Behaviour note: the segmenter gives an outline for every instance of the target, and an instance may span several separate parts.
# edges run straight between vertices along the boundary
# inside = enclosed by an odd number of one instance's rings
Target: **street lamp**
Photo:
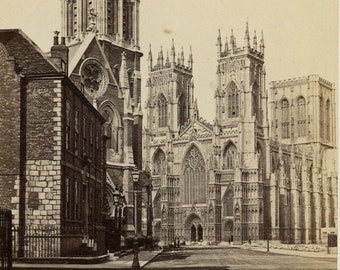
[[[140,269],[140,266],[138,256],[138,247],[137,228],[137,186],[139,179],[139,171],[137,170],[133,170],[131,173],[133,181],[134,193],[134,227],[135,231],[134,244],[134,254],[132,266],[132,269]]]
[[[114,242],[114,248],[118,247],[118,251],[120,248],[120,233],[118,229],[119,226],[118,213],[119,199],[121,194],[120,193],[116,188],[113,194],[113,200],[115,208],[114,218],[115,220],[115,227]]]

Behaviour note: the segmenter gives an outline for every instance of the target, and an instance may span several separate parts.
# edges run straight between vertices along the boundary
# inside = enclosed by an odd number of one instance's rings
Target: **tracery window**
[[[165,155],[163,151],[159,149],[155,155],[154,160],[153,170],[154,169],[153,173],[157,175],[162,174],[160,173],[165,173]]]
[[[161,217],[161,196],[159,192],[154,201],[154,219],[160,219]]]
[[[193,146],[187,153],[183,161],[182,177],[184,186],[184,204],[201,203],[206,203],[206,178],[205,163],[202,155],[197,147]]]
[[[298,118],[297,123],[298,133],[298,137],[306,136],[306,107],[305,100],[303,97],[299,97],[298,102],[298,107],[297,118]]]
[[[233,216],[233,195],[234,197],[233,190],[231,189],[229,189],[226,193],[224,197],[223,198],[223,215],[224,217],[229,216]]]
[[[289,103],[287,99],[283,99],[281,102],[282,121],[281,125],[282,133],[282,138],[289,138],[290,136],[290,130],[289,113]]]
[[[165,95],[161,95],[158,101],[159,120],[159,127],[166,127],[167,125],[167,102],[164,96]]]
[[[238,117],[239,115],[239,92],[235,83],[233,82],[231,82],[227,90],[228,100],[228,117],[231,118]]]
[[[253,87],[252,94],[253,101],[252,102],[252,115],[255,116],[256,114],[257,118],[261,115],[259,115],[260,110],[259,105],[259,88],[257,84],[255,83]]]
[[[223,156],[223,168],[221,169],[230,169],[235,168],[235,162],[237,155],[237,150],[235,146],[231,143],[225,148]]]

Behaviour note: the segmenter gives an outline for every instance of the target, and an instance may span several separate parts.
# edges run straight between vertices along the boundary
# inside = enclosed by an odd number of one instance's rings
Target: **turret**
[[[175,66],[176,60],[176,55],[175,50],[174,39],[172,39],[172,43],[171,52],[172,65]]]
[[[250,45],[250,39],[249,35],[248,22],[246,23],[245,38],[244,36],[245,43],[245,47],[248,47],[249,49]]]
[[[260,46],[260,51],[263,55],[264,53],[264,49],[265,47],[264,42],[263,31],[261,31],[261,35]]]
[[[193,57],[192,52],[192,48],[190,45],[190,52],[188,60],[188,66],[191,70],[193,67]]]
[[[217,54],[218,58],[220,57],[221,53],[222,46],[221,37],[220,29],[218,30],[217,45],[216,43],[217,49]]]
[[[170,65],[169,57],[169,53],[167,50],[166,64],[165,62],[166,67],[169,67]]]
[[[153,63],[152,61],[152,57],[151,44],[149,45],[149,49],[148,60],[147,58],[148,62],[148,67],[149,71],[151,71]]]
[[[253,49],[256,50],[257,50],[257,40],[256,31],[254,31],[253,45]]]
[[[234,53],[236,49],[236,39],[233,34],[233,29],[231,29],[230,45],[231,47],[232,53]]]
[[[225,46],[225,52],[227,53],[229,51],[228,40],[227,36],[226,35]]]
[[[161,48],[159,55],[160,55],[160,67],[162,68],[164,65],[164,59],[162,45]]]
[[[184,53],[183,48],[182,46],[181,55],[181,60],[180,58],[181,62],[181,65],[184,66]]]

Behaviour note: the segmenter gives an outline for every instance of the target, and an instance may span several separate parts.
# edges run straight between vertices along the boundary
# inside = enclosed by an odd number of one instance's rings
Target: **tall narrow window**
[[[325,113],[325,124],[326,140],[329,141],[330,141],[330,132],[331,122],[330,105],[330,101],[329,98],[326,102]]]
[[[223,198],[223,215],[224,217],[229,216],[233,216],[233,190],[231,189],[229,189],[225,194]]]
[[[289,112],[289,103],[287,99],[283,99],[281,102],[281,111],[282,115],[281,117],[282,121],[281,124],[282,138],[289,138],[290,136],[290,129]]]
[[[324,111],[324,101],[322,97],[320,97],[319,115],[320,119],[319,118],[320,126],[320,138],[324,139],[324,128],[325,124]]]
[[[223,164],[222,169],[230,169],[235,168],[235,162],[237,155],[237,151],[235,146],[231,143],[225,148],[223,156]]]
[[[74,141],[75,146],[74,151],[75,155],[79,155],[79,139],[80,123],[80,116],[78,108],[76,111],[75,109],[75,137],[74,139],[75,143]]]
[[[231,82],[227,90],[228,94],[227,93],[228,103],[227,101],[228,107],[228,117],[231,118],[238,117],[239,115],[239,92],[235,83],[233,82]]]
[[[88,154],[87,135],[88,135],[87,132],[88,126],[87,128],[88,124],[88,120],[86,116],[83,116],[83,135],[82,133],[83,139],[83,156],[87,156]]]
[[[156,153],[154,157],[153,169],[153,173],[157,175],[164,173],[165,173],[165,155],[163,151],[159,149]]]
[[[67,176],[65,179],[65,217],[66,219],[70,218],[70,180]]]
[[[167,125],[167,102],[164,96],[165,95],[161,95],[158,101],[159,119],[159,127],[166,127]]]
[[[70,144],[70,136],[71,128],[70,130],[71,120],[71,103],[68,101],[66,101],[66,136],[65,141],[66,145],[66,149],[69,150],[71,149]]]
[[[303,97],[299,97],[298,100],[298,109],[297,116],[298,120],[297,121],[298,137],[301,137],[306,136],[306,107],[305,100]]]
[[[89,147],[90,145],[89,149],[90,147],[89,152],[89,158],[92,159],[93,157],[93,149],[94,147],[93,142],[94,144],[93,137],[93,124],[91,121],[89,124],[89,143],[90,143]]]

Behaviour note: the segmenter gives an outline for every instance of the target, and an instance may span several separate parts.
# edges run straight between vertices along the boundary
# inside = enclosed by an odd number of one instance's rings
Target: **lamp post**
[[[113,194],[113,199],[115,208],[114,219],[114,230],[115,232],[113,238],[114,236],[114,245],[115,251],[117,246],[119,251],[120,247],[119,245],[120,243],[120,238],[119,233],[120,233],[118,229],[119,225],[118,214],[118,208],[119,204],[120,192],[116,189]]]
[[[135,235],[134,240],[134,254],[132,266],[132,269],[140,269],[140,267],[138,255],[138,247],[137,228],[137,219],[138,221],[137,214],[137,186],[139,179],[139,171],[137,170],[133,170],[131,173],[133,181],[134,193],[134,231]]]

